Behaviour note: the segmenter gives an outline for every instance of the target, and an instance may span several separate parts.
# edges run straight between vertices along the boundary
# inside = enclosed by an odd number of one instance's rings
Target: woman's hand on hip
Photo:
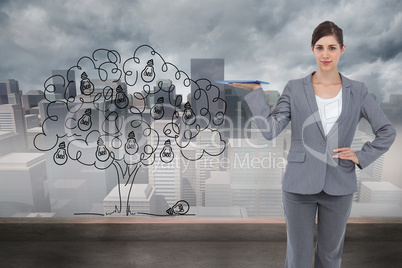
[[[349,160],[353,161],[355,164],[359,164],[359,160],[355,152],[348,147],[344,147],[340,148],[337,148],[332,151],[337,153],[331,157],[336,158],[337,158]]]

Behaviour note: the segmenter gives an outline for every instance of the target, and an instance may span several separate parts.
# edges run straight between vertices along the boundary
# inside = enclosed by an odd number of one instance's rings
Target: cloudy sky
[[[116,49],[124,59],[130,57],[138,45],[149,44],[165,58],[190,75],[190,58],[225,58],[225,79],[257,79],[271,82],[265,89],[275,89],[281,92],[289,79],[303,77],[316,68],[315,60],[310,49],[311,32],[323,20],[332,20],[343,29],[346,48],[338,67],[342,73],[350,78],[365,81],[371,92],[387,102],[390,93],[402,93],[402,1],[381,0],[365,1],[302,1],[296,0],[280,1],[212,0],[194,1],[190,0],[102,1],[70,0],[42,1],[0,0],[0,79],[13,78],[19,81],[21,90],[41,89],[44,81],[50,76],[52,69],[66,69],[74,65],[81,56],[89,55],[98,48]]]
[[[338,67],[340,72],[352,79],[364,81],[372,94],[376,94],[379,100],[388,101],[390,93],[402,93],[402,1],[394,0],[349,1],[297,0],[161,0],[132,1],[106,0],[38,0],[34,1],[16,0],[0,0],[0,79],[12,78],[18,80],[22,90],[43,89],[43,84],[54,69],[67,69],[76,64],[77,60],[99,48],[113,49],[119,52],[123,59],[130,58],[136,48],[144,44],[150,45],[166,59],[190,75],[190,58],[225,58],[225,79],[256,79],[270,81],[270,85],[263,88],[281,91],[288,80],[303,77],[316,69],[315,60],[310,49],[311,35],[314,28],[323,21],[332,20],[344,30],[344,41],[346,48]],[[398,138],[385,157],[384,177],[402,188],[402,166],[397,162],[402,146],[402,138]],[[402,126],[397,132],[402,133]]]

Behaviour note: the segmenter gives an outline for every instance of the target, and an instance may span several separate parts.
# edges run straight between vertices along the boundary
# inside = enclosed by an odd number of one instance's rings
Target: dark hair
[[[314,46],[317,41],[321,38],[325,36],[327,36],[334,35],[341,47],[343,46],[343,32],[341,28],[340,28],[334,23],[330,21],[325,21],[321,23],[313,30],[311,45]]]

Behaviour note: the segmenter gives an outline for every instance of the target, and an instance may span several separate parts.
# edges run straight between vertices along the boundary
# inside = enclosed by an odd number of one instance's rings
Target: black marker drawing
[[[155,78],[155,74],[153,65],[154,65],[153,61],[151,58],[147,63],[147,65],[141,73],[141,77],[143,81],[148,83],[152,82]]]
[[[175,205],[168,209],[166,211],[167,214],[162,215],[160,214],[156,214],[140,212],[137,212],[137,214],[149,215],[154,216],[176,216],[181,215],[181,216],[185,215],[189,216],[193,216],[196,214],[188,214],[189,210],[190,210],[190,206],[188,202],[184,200],[179,200]]]
[[[54,161],[57,165],[64,165],[67,161],[67,154],[65,148],[65,143],[64,141],[60,143],[58,148],[56,152],[55,152],[53,157]]]
[[[171,63],[165,61],[161,55],[148,45],[142,45],[135,50],[133,56],[124,61],[116,50],[98,49],[89,56],[83,56],[67,72],[66,77],[55,75],[47,79],[44,84],[44,96],[46,100],[46,117],[43,121],[42,130],[34,139],[34,145],[38,150],[54,152],[53,159],[55,164],[62,166],[71,161],[76,161],[85,166],[90,166],[100,170],[113,169],[119,187],[128,187],[125,215],[134,215],[138,212],[130,210],[129,202],[136,175],[141,167],[151,166],[156,162],[171,163],[178,155],[188,161],[200,160],[204,155],[219,156],[224,152],[226,145],[219,128],[223,123],[226,110],[226,103],[221,97],[219,88],[206,79],[193,80],[184,72]],[[186,102],[183,109],[182,96],[172,97],[176,84],[187,89],[196,88],[190,97],[194,103]],[[185,200],[180,200],[171,210],[169,215],[185,215],[190,207]],[[65,93],[63,97],[55,98],[55,86],[51,83],[55,77],[64,82]],[[74,83],[80,83],[81,96],[68,96],[68,87]],[[119,202],[108,215],[122,212],[123,204],[120,188],[119,189]],[[77,82],[67,74],[71,71],[78,73],[80,77]],[[189,146],[195,144],[199,154],[189,153]],[[163,84],[162,79],[169,79],[173,81],[168,87]],[[196,142],[202,132],[203,142]],[[220,109],[210,109],[214,106]]]
[[[125,109],[129,104],[129,102],[128,98],[124,92],[123,91],[122,87],[119,85],[116,89],[117,94],[116,96],[115,103],[117,107],[121,109]]]
[[[86,131],[90,129],[92,125],[91,114],[91,109],[87,108],[89,109],[86,109],[83,116],[79,119],[78,124],[78,128],[83,131]]]
[[[88,78],[87,74],[84,71],[81,75],[80,89],[82,94],[86,95],[90,95],[92,94],[94,90],[94,86],[93,84]]]

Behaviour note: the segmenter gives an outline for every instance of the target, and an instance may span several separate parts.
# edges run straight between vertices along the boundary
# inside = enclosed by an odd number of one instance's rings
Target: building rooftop
[[[45,93],[41,90],[30,90],[24,95],[42,95]]]
[[[10,136],[11,134],[15,134],[11,131],[6,131],[0,130],[0,136],[5,136],[3,137]]]
[[[8,169],[16,167],[29,167],[41,161],[45,161],[45,154],[41,153],[11,153],[0,158],[0,169]]]
[[[42,127],[33,127],[35,128],[31,128],[27,129],[27,132],[42,133],[43,130]]]
[[[205,184],[230,184],[230,181],[229,172],[221,171],[211,171],[210,176],[205,182]]]
[[[373,191],[402,191],[402,189],[389,182],[383,181],[381,182],[362,182],[362,186],[363,185]]]
[[[147,184],[134,184],[131,189],[130,196],[130,200],[131,202],[138,201],[149,201],[151,197],[154,190],[154,189],[151,185]],[[104,200],[104,202],[111,201],[116,202],[114,201],[119,200],[119,188],[117,185],[107,196]],[[130,185],[125,186],[125,184],[120,184],[120,190],[121,196],[123,200],[126,200],[130,190]]]

